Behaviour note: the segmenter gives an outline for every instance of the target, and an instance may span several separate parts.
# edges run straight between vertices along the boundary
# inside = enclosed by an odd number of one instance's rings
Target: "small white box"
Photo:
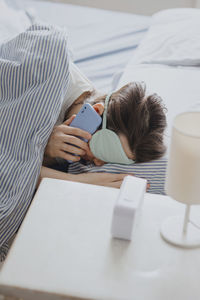
[[[112,220],[111,231],[112,236],[116,238],[126,239],[131,240],[132,233],[133,227],[137,213],[144,197],[144,192],[145,194],[147,184],[147,180],[140,178],[132,176],[126,176],[123,181],[120,190],[118,198],[114,207]]]

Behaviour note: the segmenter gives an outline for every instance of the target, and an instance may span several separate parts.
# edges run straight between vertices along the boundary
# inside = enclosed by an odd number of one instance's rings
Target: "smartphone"
[[[90,104],[87,103],[83,105],[78,113],[74,119],[69,126],[79,128],[92,134],[98,129],[102,122],[102,118],[101,117]],[[81,138],[82,139],[87,142],[88,140]]]

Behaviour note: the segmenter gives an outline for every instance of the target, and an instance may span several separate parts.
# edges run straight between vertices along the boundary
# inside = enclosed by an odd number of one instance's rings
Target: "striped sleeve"
[[[70,164],[68,170],[69,173],[76,174],[86,172],[101,172],[114,173],[118,174],[120,173],[131,174],[138,177],[147,179],[148,183],[150,184],[150,188],[148,190],[149,193],[161,194],[165,194],[164,186],[165,182],[166,171],[167,163],[167,158],[163,158],[149,162],[143,163],[135,163],[130,165],[114,164],[108,163],[100,167],[98,167],[92,164],[82,164],[78,162]]]
[[[19,227],[24,217],[32,199],[40,171],[45,147],[54,125],[59,115],[63,100],[67,90],[69,73],[68,70],[68,61],[67,38],[65,31],[48,25],[34,24],[26,31],[4,44],[0,44],[0,247],[4,244],[12,237]],[[3,247],[2,254],[6,253]]]

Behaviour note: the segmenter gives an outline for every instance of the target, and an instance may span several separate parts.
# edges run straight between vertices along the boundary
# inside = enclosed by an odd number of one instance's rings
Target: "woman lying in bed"
[[[45,152],[44,165],[41,171],[41,178],[47,177],[70,180],[107,186],[120,187],[122,181],[126,174],[92,173],[86,173],[75,175],[67,173],[67,161],[70,160],[76,162],[82,159],[93,161],[95,165],[100,166],[106,162],[128,164],[132,164],[135,162],[146,162],[160,158],[165,153],[165,147],[163,141],[163,135],[166,125],[166,118],[161,98],[156,94],[147,96],[144,84],[133,82],[126,85],[117,91],[110,94],[100,96],[91,83],[79,70],[73,63],[70,63],[70,77],[68,93],[62,106],[61,112],[53,131],[49,139]],[[101,115],[105,114],[108,129],[115,133],[110,140],[107,136],[107,142],[102,145],[97,145],[95,139],[88,133],[80,129],[69,126],[81,107],[85,102],[90,102],[96,111]],[[89,140],[89,145],[85,142],[77,137],[81,137]],[[107,111],[104,111],[105,101],[107,102]],[[57,170],[50,168],[56,165]]]
[[[69,68],[69,57],[67,43],[67,35],[65,31],[47,24],[34,24],[24,32],[0,45],[0,71],[1,77],[0,100],[0,179],[1,185],[0,192],[0,260],[5,258],[5,250],[1,246],[6,244],[19,228],[33,198],[40,172],[42,177],[51,177],[118,187],[126,174],[89,173],[74,175],[59,171],[46,167],[41,167],[45,151],[45,158],[52,159],[58,158],[75,161],[81,157],[92,159],[97,163],[101,163],[96,159],[101,157],[95,152],[91,154],[88,145],[77,137],[85,137],[90,140],[90,135],[76,128],[72,128],[68,125],[72,119],[71,115],[77,112],[84,101],[93,101],[96,109],[101,114],[104,108],[105,95],[99,98],[91,93],[94,89],[90,82],[82,75],[78,74],[77,68],[71,63]],[[143,161],[154,159],[161,156],[164,152],[163,139],[163,132],[166,124],[164,112],[159,98],[155,95],[146,98],[144,88],[138,84],[132,83],[111,95],[108,100],[107,126],[113,133],[119,144],[120,152],[125,160],[135,165],[132,160]],[[110,161],[110,153],[114,152],[116,148],[109,148],[108,156],[103,161]],[[67,121],[63,124],[66,110],[67,112]],[[94,145],[95,151],[100,150]],[[70,155],[76,153],[79,157]],[[46,162],[46,166],[52,166]]]

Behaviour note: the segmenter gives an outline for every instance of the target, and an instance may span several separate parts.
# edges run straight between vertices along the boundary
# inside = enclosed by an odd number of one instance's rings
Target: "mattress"
[[[147,31],[151,21],[151,17],[118,12],[66,4],[39,1],[19,0],[7,0],[7,3],[15,7],[26,9],[38,18],[43,21],[57,25],[66,27],[69,34],[69,40],[72,50],[74,61],[84,74],[93,82],[97,89],[107,92],[112,88],[113,74],[119,74],[125,66]]]

